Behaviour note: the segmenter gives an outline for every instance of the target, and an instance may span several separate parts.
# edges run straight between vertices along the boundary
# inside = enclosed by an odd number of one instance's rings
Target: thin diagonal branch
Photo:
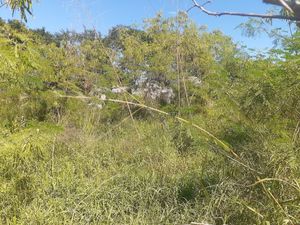
[[[233,12],[219,12],[211,11],[205,8],[204,5],[200,5],[196,0],[192,0],[194,4],[193,7],[190,8],[190,10],[193,8],[197,8],[199,9],[208,15],[213,16],[219,16],[217,17],[224,16],[234,16],[249,17],[253,17],[267,19],[276,19],[294,21],[298,22],[300,21],[300,17],[292,16],[277,15],[263,14],[251,13]]]
[[[7,5],[7,2],[0,2],[1,4],[0,3],[0,8],[1,8]]]

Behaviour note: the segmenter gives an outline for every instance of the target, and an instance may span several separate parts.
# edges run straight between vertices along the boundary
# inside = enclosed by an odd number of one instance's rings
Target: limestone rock
[[[148,78],[146,75],[142,75],[135,80],[134,79],[134,84],[131,90],[131,93],[138,96],[143,97],[146,99],[149,99],[154,101],[158,101],[163,103],[170,104],[174,98],[175,96],[174,92],[172,88],[167,86],[161,82],[152,78]]]

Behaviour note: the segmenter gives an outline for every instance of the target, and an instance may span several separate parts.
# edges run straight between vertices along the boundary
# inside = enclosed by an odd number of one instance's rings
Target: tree
[[[0,0],[0,7],[6,6],[12,9],[13,15],[15,11],[19,11],[23,20],[27,21],[27,14],[32,14],[32,0]]]
[[[267,3],[281,6],[283,7],[285,12],[288,12],[282,15],[278,14],[279,15],[265,14],[250,13],[234,12],[217,12],[208,10],[205,6],[206,5],[212,1],[206,1],[205,3],[201,4],[196,0],[192,0],[193,4],[193,6],[189,9],[187,10],[189,11],[194,8],[198,8],[199,9],[203,12],[209,15],[214,16],[236,16],[249,17],[253,17],[267,19],[277,19],[284,20],[293,21],[297,22],[299,28],[300,24],[299,25],[300,20],[300,4],[299,0],[263,0],[264,3]]]
[[[264,3],[266,3],[282,6],[289,11],[289,12],[298,14],[299,16],[300,10],[300,2],[297,0],[263,0]]]

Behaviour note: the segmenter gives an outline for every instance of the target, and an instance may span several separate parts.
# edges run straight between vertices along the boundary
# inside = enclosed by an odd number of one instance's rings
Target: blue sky
[[[105,35],[111,27],[119,24],[128,25],[135,24],[141,26],[143,19],[153,17],[159,11],[163,12],[165,16],[170,16],[175,15],[178,10],[187,10],[192,4],[192,0],[99,0],[40,0],[34,3],[33,13],[34,17],[29,17],[27,25],[32,28],[39,28],[44,27],[51,32],[57,32],[63,29],[68,29],[80,31],[85,26],[88,28],[97,28],[101,33]],[[246,45],[250,48],[262,49],[272,46],[272,40],[265,36],[261,35],[255,38],[247,38],[241,35],[241,30],[235,28],[241,23],[245,22],[248,18],[232,17],[223,17],[217,18],[206,15],[196,9],[190,12],[190,17],[200,25],[207,25],[209,30],[218,29],[231,36],[235,41]],[[212,10],[222,11],[227,10],[249,12],[265,13],[271,7],[262,3],[262,0],[213,0],[211,4],[207,7]],[[5,8],[0,8],[0,16],[5,19],[11,19],[12,17],[10,10]],[[277,25],[288,27],[282,23],[277,23]],[[14,18],[18,18],[17,13]]]

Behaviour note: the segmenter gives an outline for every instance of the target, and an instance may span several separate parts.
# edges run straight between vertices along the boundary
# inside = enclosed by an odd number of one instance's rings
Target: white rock
[[[101,100],[105,101],[107,97],[105,96],[107,95],[102,94],[100,97]]]
[[[196,86],[201,86],[202,82],[201,79],[195,76],[190,76],[186,79]]]
[[[175,96],[173,89],[169,87],[166,87],[158,81],[154,79],[149,78],[148,79],[146,75],[141,75],[141,76],[137,78],[134,82],[134,86],[131,90],[131,93],[138,96],[147,98],[156,101],[160,101],[164,103],[170,104],[174,98]]]
[[[112,88],[111,92],[117,94],[121,94],[127,92],[128,88],[129,87],[124,86],[126,87],[116,87]]]

